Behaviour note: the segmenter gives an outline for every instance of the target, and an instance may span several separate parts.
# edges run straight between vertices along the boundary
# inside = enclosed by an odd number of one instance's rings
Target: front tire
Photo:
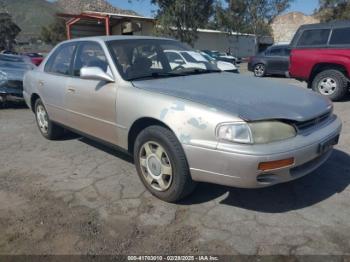
[[[196,184],[191,178],[187,161],[182,147],[174,134],[169,129],[159,126],[150,126],[141,132],[136,139],[134,147],[134,158],[137,171],[141,180],[147,189],[155,196],[167,202],[177,202],[192,193],[195,188]]]
[[[331,69],[332,70],[327,70],[323,71],[316,75],[316,76],[312,82],[312,88],[314,91],[319,93],[329,98],[333,101],[338,101],[344,98],[348,91],[348,83],[347,79],[343,73],[337,70]]]
[[[42,99],[37,99],[35,102],[35,110],[36,122],[40,132],[46,139],[53,140],[60,138],[63,134],[64,133],[64,129],[51,121],[49,118],[48,114],[44,105],[41,100]]]

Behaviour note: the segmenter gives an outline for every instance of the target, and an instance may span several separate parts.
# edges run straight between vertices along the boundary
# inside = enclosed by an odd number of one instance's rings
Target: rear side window
[[[286,55],[284,53],[284,49],[280,47],[276,48],[271,48],[267,53],[267,55],[272,56],[282,56]]]
[[[299,39],[297,46],[316,46],[325,45],[327,44],[330,32],[330,29],[317,29],[313,30],[308,30],[304,31]]]
[[[333,30],[330,42],[330,45],[350,45],[350,28],[338,28],[340,29],[335,29]]]
[[[66,75],[70,75],[70,70],[75,48],[75,45],[70,44],[68,45],[64,45],[57,50],[49,59],[45,67],[45,71],[48,72],[56,74]]]
[[[181,53],[186,60],[191,63],[196,63],[199,62],[195,60],[192,56],[185,52],[181,52]]]

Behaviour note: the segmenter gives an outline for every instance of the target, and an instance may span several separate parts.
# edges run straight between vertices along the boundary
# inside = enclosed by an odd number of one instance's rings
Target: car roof
[[[325,29],[342,28],[346,27],[350,27],[350,20],[337,20],[339,21],[334,21],[326,23],[310,24],[300,26],[296,33],[295,34],[290,44],[291,48],[295,48],[298,40],[301,36],[302,33],[306,30]]]
[[[278,45],[273,45],[268,48],[282,47],[288,47],[291,45],[285,44],[276,44]]]
[[[104,42],[120,40],[171,40],[175,41],[174,39],[158,37],[146,36],[137,36],[119,35],[114,35],[110,36],[101,36],[87,37],[77,38],[69,40],[67,40],[61,43],[66,43],[84,41],[91,41]]]
[[[340,20],[336,21],[332,21],[327,23],[309,24],[304,25],[300,26],[299,30],[317,29],[321,29],[325,28],[325,29],[337,27],[350,27],[350,20]]]

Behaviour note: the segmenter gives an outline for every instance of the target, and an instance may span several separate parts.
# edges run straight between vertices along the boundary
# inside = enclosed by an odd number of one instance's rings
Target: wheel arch
[[[40,97],[37,93],[34,93],[31,95],[30,102],[31,109],[34,113],[35,111],[35,103],[37,99],[40,99]]]
[[[319,63],[314,66],[311,72],[310,77],[308,82],[308,86],[310,89],[311,85],[311,84],[317,75],[321,72],[327,70],[337,70],[343,73],[349,81],[348,75],[349,77],[349,73],[346,68],[346,67],[340,64],[334,63]]]
[[[141,131],[150,126],[156,125],[161,126],[168,129],[175,134],[171,128],[168,125],[161,121],[155,118],[149,117],[144,117],[137,119],[132,125],[129,130],[128,135],[128,152],[133,155],[135,141],[137,137],[140,133]]]

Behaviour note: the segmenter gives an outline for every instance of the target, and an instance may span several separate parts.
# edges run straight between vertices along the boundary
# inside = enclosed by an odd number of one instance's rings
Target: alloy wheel
[[[41,105],[39,104],[36,109],[36,116],[40,130],[45,134],[49,133],[48,132],[48,128],[49,124],[47,114],[45,108]]]
[[[255,66],[254,71],[255,76],[260,77],[262,77],[264,75],[265,71],[265,66],[261,64],[259,64]]]
[[[328,96],[333,94],[337,88],[337,81],[334,79],[330,77],[326,77],[321,80],[318,85],[319,92],[324,95]]]
[[[158,191],[166,191],[171,185],[173,178],[173,172],[171,163],[167,153],[165,149],[159,144],[152,141],[150,141],[143,144],[139,153],[139,158],[142,174],[148,184],[154,189]]]

